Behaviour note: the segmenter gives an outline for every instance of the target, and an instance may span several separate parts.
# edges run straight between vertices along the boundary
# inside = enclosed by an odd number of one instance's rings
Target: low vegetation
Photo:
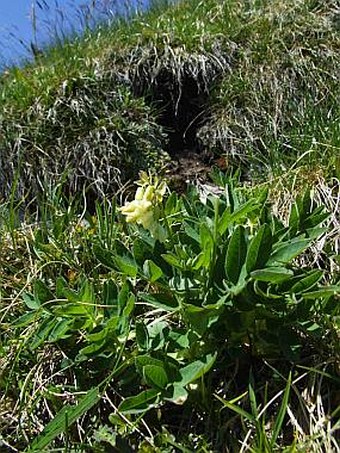
[[[127,451],[152,452],[339,452],[340,214],[339,78],[340,10],[337,1],[259,1],[185,0],[155,4],[146,12],[98,25],[96,29],[44,49],[30,64],[6,69],[1,75],[0,124],[0,245],[0,450],[19,452],[84,452]],[[178,194],[175,175],[186,157],[192,163]],[[204,175],[196,172],[204,164]]]

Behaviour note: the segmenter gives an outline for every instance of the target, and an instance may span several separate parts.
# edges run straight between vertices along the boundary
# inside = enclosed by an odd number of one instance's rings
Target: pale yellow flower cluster
[[[126,222],[141,224],[144,228],[149,230],[153,235],[160,237],[159,215],[157,207],[162,201],[167,187],[164,181],[160,181],[157,177],[148,176],[145,172],[141,172],[141,178],[137,183],[140,187],[137,189],[134,200],[125,204],[120,210],[126,217]]]

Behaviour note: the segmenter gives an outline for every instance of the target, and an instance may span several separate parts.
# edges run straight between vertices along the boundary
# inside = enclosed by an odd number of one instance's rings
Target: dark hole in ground
[[[173,189],[180,191],[185,190],[187,183],[199,178],[205,181],[215,160],[213,155],[206,152],[203,148],[198,137],[198,131],[208,120],[210,116],[210,105],[209,92],[203,89],[204,83],[190,75],[183,76],[180,85],[175,75],[171,73],[168,69],[164,69],[158,74],[156,79],[151,86],[138,80],[135,87],[135,94],[144,96],[148,104],[156,108],[158,115],[158,123],[163,127],[168,139],[166,150],[172,159],[167,170],[167,176],[170,181]]]
[[[159,119],[159,124],[163,126],[168,135],[168,153],[172,156],[180,156],[186,149],[200,154],[201,149],[197,134],[198,129],[204,124],[208,117],[209,113],[209,98],[207,93],[200,90],[197,81],[192,77],[188,77],[184,79],[180,87],[170,78],[168,74],[164,74],[160,76],[152,96],[152,103],[160,110]]]

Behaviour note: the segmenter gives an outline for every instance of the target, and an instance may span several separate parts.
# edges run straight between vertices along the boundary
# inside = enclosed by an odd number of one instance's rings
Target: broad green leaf
[[[325,207],[321,206],[316,210],[312,214],[305,222],[304,229],[306,229],[310,236],[310,232],[314,230],[317,231],[317,226],[319,225],[325,220],[329,217],[329,213],[324,211],[324,208]],[[322,227],[318,229],[322,230]],[[327,232],[327,227],[326,230]]]
[[[90,316],[90,314],[88,310],[88,306],[80,302],[76,304],[70,303],[53,307],[51,310],[55,316],[64,317],[78,317],[76,316],[85,317]]]
[[[110,269],[115,269],[115,256],[112,252],[101,247],[100,246],[95,244],[93,248],[94,253],[99,262]]]
[[[39,299],[28,293],[24,293],[23,296],[23,300],[25,304],[28,308],[32,310],[36,310],[40,308],[41,307],[41,303]]]
[[[145,366],[151,365],[156,366],[163,367],[163,363],[162,360],[154,358],[148,354],[145,354],[141,355],[137,355],[135,359],[135,364],[138,371],[141,375],[143,374],[143,370]]]
[[[323,275],[323,271],[319,270],[315,270],[313,271],[302,278],[296,283],[294,284],[290,290],[291,293],[299,294],[300,293],[307,290],[312,288],[322,277]]]
[[[247,246],[245,238],[245,231],[243,226],[238,225],[235,229],[231,237],[228,247],[226,256],[225,269],[226,274],[228,278],[231,282],[235,284],[238,282],[242,267],[244,263],[247,252]]]
[[[135,396],[129,397],[127,398],[119,405],[118,410],[125,414],[137,414],[145,412],[149,409],[154,406],[158,398],[157,398],[160,394],[159,390],[154,389],[150,389],[142,392]]]
[[[155,264],[152,260],[146,260],[143,266],[143,271],[146,276],[151,283],[155,282],[156,281],[163,276],[163,272],[161,268]]]
[[[289,226],[293,233],[295,233],[301,229],[306,218],[310,215],[311,203],[310,191],[306,190],[303,195],[298,197],[293,205],[291,209],[289,220]]]
[[[55,326],[56,320],[55,322],[55,318],[49,316],[49,317],[42,322],[33,336],[29,344],[29,347],[33,350],[40,346],[40,345],[46,341],[47,341],[49,335],[51,331]]]
[[[171,253],[166,253],[168,254],[163,254],[161,255],[164,260],[170,265],[182,270],[183,269],[183,265],[181,261],[173,254]]]
[[[145,261],[153,252],[152,246],[141,238],[139,237],[134,240],[134,241],[132,249],[134,258],[137,264],[141,266],[142,266]]]
[[[35,299],[41,303],[47,302],[47,301],[55,299],[55,297],[48,287],[44,282],[40,280],[36,280],[34,284],[34,295]]]
[[[168,382],[168,377],[166,372],[163,366],[151,365],[147,365],[143,367],[143,377],[147,384],[158,389],[163,390],[167,386]]]
[[[107,338],[108,332],[109,332],[107,328],[106,327],[104,328],[100,328],[100,330],[95,331],[92,333],[87,334],[86,338],[88,342],[98,342],[102,340]]]
[[[34,322],[39,319],[41,313],[35,311],[31,311],[31,312],[26,313],[18,318],[14,321],[11,323],[11,327],[15,327],[16,328],[20,327],[24,327]]]
[[[136,334],[136,340],[139,348],[144,350],[148,349],[149,341],[149,337],[148,330],[146,326],[142,321],[138,321],[135,328]]]
[[[188,392],[183,386],[174,384],[171,388],[169,393],[168,391],[167,394],[171,394],[163,399],[170,401],[178,405],[180,405],[184,404],[187,399],[188,395]]]
[[[63,277],[59,276],[56,280],[56,298],[64,298],[66,297],[65,293],[65,289],[67,290],[69,289],[69,285],[67,281]]]
[[[118,315],[122,315],[125,308],[128,303],[131,292],[130,286],[129,286],[128,282],[125,282],[121,288],[118,294],[117,303],[118,301]]]
[[[199,254],[200,258],[196,261],[194,265],[194,269],[198,269],[202,266],[208,268],[210,267],[211,259],[214,247],[214,242],[211,231],[205,223],[200,223],[200,243],[202,251],[200,255]]]
[[[259,437],[261,431],[259,426],[260,422],[258,415],[258,410],[255,392],[252,385],[251,386],[251,382],[253,382],[253,376],[250,376],[250,381],[251,381],[248,386],[249,399],[250,403],[251,410],[255,421],[257,434]]]
[[[250,243],[248,250],[246,261],[246,269],[248,273],[249,273],[256,269],[264,267],[264,266],[269,258],[272,248],[272,233],[270,228],[267,224],[263,224],[260,228],[257,233],[253,238]]]
[[[307,236],[310,240],[314,240],[318,239],[318,238],[329,230],[327,227],[315,227],[306,230]]]
[[[188,224],[189,223],[184,222],[184,227],[186,235],[193,239],[195,242],[200,243],[200,234],[192,227]]]
[[[56,319],[55,324],[48,337],[48,341],[51,342],[57,341],[66,337],[66,333],[70,330],[70,326],[72,325],[73,321],[72,319],[64,319],[60,318],[62,319]]]
[[[214,243],[214,242],[211,231],[207,225],[205,224],[207,223],[201,223],[200,226],[200,242],[202,250],[206,249],[210,249],[209,250],[213,247]]]
[[[207,254],[203,252],[201,252],[201,253],[197,255],[193,261],[192,265],[192,269],[196,271],[200,269],[202,266],[206,266],[208,262],[209,264],[210,253]]]
[[[90,303],[90,304],[95,302],[95,294],[93,286],[87,279],[83,282],[80,292],[80,300],[85,303]]]
[[[150,293],[140,293],[139,296],[145,301],[149,304],[156,308],[160,308],[166,311],[171,312],[176,311],[179,307],[178,302],[169,291],[169,293],[163,292],[165,293],[159,292],[161,293],[148,294]]]
[[[166,321],[158,321],[151,323],[148,327],[148,333],[150,341],[150,344],[153,350],[165,348],[168,343],[168,335],[170,331],[170,327]]]
[[[68,431],[75,421],[92,408],[96,404],[100,401],[100,393],[98,387],[91,389],[80,401],[76,406],[67,405],[60,410],[56,415],[45,427],[41,434],[33,440],[29,449],[29,452],[41,452],[46,447],[59,435]]]
[[[103,340],[99,342],[94,342],[83,348],[79,351],[79,355],[90,356],[94,355],[93,354],[97,355],[100,351],[105,346],[106,342],[105,338],[104,340]]]
[[[311,239],[295,239],[283,243],[277,248],[273,252],[267,262],[268,266],[274,265],[278,263],[288,263],[292,261],[296,257],[302,253],[311,243]]]
[[[176,209],[177,203],[178,201],[176,192],[172,192],[166,201],[164,211],[166,216],[173,214]]]
[[[208,372],[214,363],[217,356],[217,353],[213,354],[206,355],[202,360],[197,360],[180,369],[179,372],[181,378],[179,382],[176,382],[176,385],[180,385],[184,387],[185,386],[195,381],[201,377]]]
[[[281,267],[268,267],[264,269],[259,269],[254,271],[250,273],[251,277],[255,280],[271,283],[279,283],[291,277],[295,274],[291,270]]]
[[[203,335],[208,328],[218,319],[222,310],[222,306],[217,304],[211,306],[201,307],[189,304],[183,304],[183,308],[184,312],[183,315],[184,319],[189,326],[198,334]]]
[[[113,280],[109,279],[110,280],[105,281],[103,287],[103,300],[105,305],[109,306],[107,309],[111,316],[114,316],[118,314],[118,300],[117,302],[118,294],[118,290],[117,286]]]
[[[131,293],[128,298],[125,306],[122,313],[123,317],[129,318],[134,308],[135,304],[135,295],[132,293]]]
[[[302,297],[305,299],[314,299],[325,298],[331,296],[340,296],[340,286],[334,285],[329,285],[331,286],[327,286],[321,287],[314,291],[303,293],[302,292]]]
[[[218,232],[222,235],[224,234],[230,225],[234,223],[238,223],[239,221],[245,217],[250,213],[258,209],[259,205],[256,199],[251,199],[242,205],[231,214],[229,209],[225,210],[219,222],[218,227]]]
[[[137,265],[133,258],[126,255],[122,255],[124,256],[116,256],[114,260],[116,265],[121,272],[125,275],[134,278],[137,276],[137,269],[138,271]]]

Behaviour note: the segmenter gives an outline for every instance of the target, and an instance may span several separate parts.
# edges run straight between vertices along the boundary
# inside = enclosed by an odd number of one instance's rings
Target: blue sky
[[[0,0],[0,66],[6,65],[17,62],[21,59],[29,56],[30,43],[41,45],[50,41],[52,37],[56,34],[62,37],[62,33],[73,29],[77,30],[81,29],[81,24],[84,24],[84,17],[94,3],[99,11],[108,10],[112,11],[119,5],[125,4],[125,0]],[[130,4],[136,4],[138,2],[145,4],[147,0],[131,0]],[[36,18],[36,25],[33,19]]]
[[[75,8],[87,3],[87,0],[47,0],[43,1],[39,0],[0,0],[0,64],[8,64],[12,62],[17,62],[21,57],[25,57],[29,54],[26,47],[29,47],[31,42],[46,42],[50,38],[52,25],[48,22],[54,20],[61,21],[61,13],[63,13],[65,18],[72,16]],[[34,33],[34,16],[36,19],[36,27],[37,33]]]

